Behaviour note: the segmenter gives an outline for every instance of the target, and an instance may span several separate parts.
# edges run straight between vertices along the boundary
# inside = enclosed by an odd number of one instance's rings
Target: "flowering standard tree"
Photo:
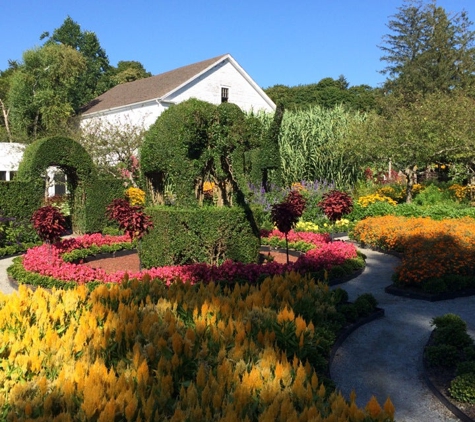
[[[302,214],[305,208],[306,202],[305,198],[297,190],[292,190],[282,202],[273,205],[271,211],[271,216],[273,223],[277,226],[278,230],[285,234],[286,246],[287,263],[289,263],[288,242],[288,234],[298,221]]]

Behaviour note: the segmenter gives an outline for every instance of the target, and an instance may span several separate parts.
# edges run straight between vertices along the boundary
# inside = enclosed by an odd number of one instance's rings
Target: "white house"
[[[144,79],[118,85],[96,98],[83,108],[81,119],[81,127],[86,129],[88,124],[104,119],[113,124],[125,121],[129,124],[133,124],[147,128],[154,123],[159,115],[171,105],[176,104],[191,98],[195,98],[215,104],[226,102],[234,103],[244,111],[255,111],[274,112],[276,107],[274,103],[234,59],[229,53],[217,57],[189,65]]]
[[[0,181],[10,181],[14,179],[20,163],[21,162],[26,145],[25,144],[15,143],[0,142]],[[57,167],[52,166],[47,169],[47,173],[45,176],[45,181],[47,184],[48,192],[48,196],[61,195],[65,194],[67,192],[66,185],[66,177],[63,172],[59,171]]]
[[[18,143],[8,143],[0,143],[0,181],[8,181],[13,180],[17,170],[18,170],[18,166],[23,156],[24,148],[25,150],[26,145]]]

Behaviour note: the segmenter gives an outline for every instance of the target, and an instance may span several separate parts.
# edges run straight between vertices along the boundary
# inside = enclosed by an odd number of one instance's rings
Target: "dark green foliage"
[[[434,333],[434,343],[438,345],[443,344],[450,345],[455,347],[459,350],[473,345],[473,341],[466,331],[466,327],[458,324],[447,324],[446,326],[438,327],[437,328]]]
[[[348,298],[349,298],[347,291],[339,287],[337,287],[334,291],[334,297],[336,305],[341,304],[348,302]]]
[[[444,344],[438,344],[440,345],[428,346],[425,349],[425,358],[429,366],[436,367],[446,367],[450,368],[455,366],[459,359],[459,354],[457,349],[455,346]]]
[[[40,180],[29,182],[15,180],[13,181],[0,181],[0,210],[2,210],[5,217],[13,217],[20,220],[29,220],[34,211],[41,206],[44,195],[44,189]]]
[[[449,388],[449,392],[452,397],[457,400],[463,403],[468,403],[475,404],[475,373],[466,373],[461,375],[460,375],[453,379]]]
[[[384,37],[384,45],[380,47],[385,54],[381,59],[387,62],[387,66],[382,73],[388,74],[390,79],[386,81],[385,90],[403,95],[409,101],[421,94],[425,95],[436,92],[452,93],[458,89],[469,91],[473,86],[473,73],[475,69],[473,58],[475,35],[470,29],[471,23],[466,12],[454,14],[449,14],[441,7],[434,2],[411,1],[398,8],[399,12],[393,16],[387,26],[392,32]]]
[[[87,233],[100,232],[106,227],[111,224],[107,218],[106,213],[106,207],[113,199],[122,197],[124,193],[124,187],[121,180],[111,178],[109,179],[98,179],[91,182],[86,181],[79,184],[75,192],[74,198],[73,229],[74,233]]]
[[[172,181],[176,197],[176,205],[194,206],[202,198],[203,184],[207,180],[216,183],[220,193],[218,201],[225,205],[231,200],[228,196],[230,189],[235,191],[238,183],[242,183],[244,151],[250,147],[246,139],[245,117],[240,108],[227,102],[217,106],[193,98],[167,109],[149,130],[145,138],[141,151],[141,164],[144,175],[151,181],[154,191],[160,196],[164,195],[165,183]]]
[[[139,252],[142,265],[146,268],[160,266],[206,262],[210,264],[217,264],[229,259],[246,263],[257,262],[260,244],[258,235],[252,229],[252,223],[248,219],[244,210],[238,207],[211,207],[180,209],[172,207],[156,207],[146,209],[147,214],[151,216],[155,228],[142,239],[142,246]]]
[[[90,157],[84,148],[77,142],[69,138],[57,136],[35,141],[26,148],[18,170],[17,179],[27,181],[38,180],[49,166],[58,166],[64,171],[68,178],[68,183],[74,188],[79,180],[88,180],[95,177],[95,167]]]
[[[68,16],[60,27],[55,29],[51,37],[47,40],[45,44],[62,44],[70,46],[81,53],[86,61],[86,70],[81,76],[77,85],[72,103],[75,112],[78,112],[81,107],[94,98],[104,92],[112,86],[108,80],[106,74],[110,67],[109,61],[105,51],[100,45],[97,35],[93,31],[82,30],[79,24],[73,20]],[[49,33],[43,33],[42,39],[48,37]]]
[[[376,108],[376,99],[379,91],[367,85],[361,85],[349,87],[348,83],[343,75],[337,79],[329,78],[324,78],[317,83],[294,86],[276,85],[266,88],[265,91],[276,104],[280,102],[289,110],[299,109],[317,105],[326,108],[331,108],[343,104],[346,108],[361,111],[369,111]]]
[[[464,361],[466,362],[462,362],[457,365],[456,374],[457,376],[462,374],[471,373],[475,374],[475,361]]]
[[[434,277],[432,278],[423,280],[422,285],[422,290],[425,292],[433,294],[442,293],[448,291],[448,287],[446,283],[443,278],[438,278]]]
[[[466,330],[467,326],[465,322],[461,317],[455,314],[445,314],[445,315],[434,317],[431,322],[431,325],[433,325],[437,328],[450,328],[458,330]]]
[[[269,129],[264,138],[262,146],[260,149],[260,166],[262,173],[262,184],[267,192],[270,190],[269,181],[269,171],[274,169],[273,176],[273,182],[279,186],[281,183],[281,177],[280,173],[281,169],[281,161],[279,139],[280,131],[284,114],[284,107],[282,103],[278,103],[274,117]]]
[[[351,323],[356,321],[358,318],[358,311],[354,305],[349,303],[347,304],[343,304],[338,307],[339,312],[341,312],[345,317],[347,321]]]

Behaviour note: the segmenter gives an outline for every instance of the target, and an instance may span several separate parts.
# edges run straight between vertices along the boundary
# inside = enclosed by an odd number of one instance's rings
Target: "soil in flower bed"
[[[102,268],[108,273],[113,273],[121,270],[123,271],[136,272],[140,271],[140,265],[138,255],[137,253],[133,253],[117,257],[108,257],[94,260],[89,262],[85,262],[84,264],[92,268]],[[262,252],[260,255],[261,260],[265,260],[269,253],[275,262],[282,263],[286,263],[286,254],[282,252],[272,250],[268,252]],[[297,260],[297,256],[289,255],[289,262],[294,262]]]

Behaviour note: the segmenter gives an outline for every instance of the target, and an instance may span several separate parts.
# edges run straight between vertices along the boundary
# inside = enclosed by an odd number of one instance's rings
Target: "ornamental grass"
[[[442,278],[453,275],[475,277],[475,220],[469,217],[458,219],[449,219],[438,221],[427,218],[410,218],[391,216],[365,218],[355,226],[353,235],[356,240],[362,243],[385,250],[392,250],[399,251],[404,253],[401,264],[396,270],[397,281],[406,284],[417,284],[435,278]]]
[[[0,409],[3,420],[40,421],[308,421],[393,421],[394,408],[389,400],[381,407],[373,397],[364,409],[356,407],[354,394],[347,402],[339,393],[322,383],[322,374],[335,333],[335,294],[326,286],[294,273],[267,279],[260,285],[237,285],[232,288],[211,284],[195,286],[178,282],[169,288],[146,277],[116,285],[101,285],[90,293],[83,285],[71,290],[31,290],[20,285],[19,293],[7,296],[0,293],[0,366]]]

